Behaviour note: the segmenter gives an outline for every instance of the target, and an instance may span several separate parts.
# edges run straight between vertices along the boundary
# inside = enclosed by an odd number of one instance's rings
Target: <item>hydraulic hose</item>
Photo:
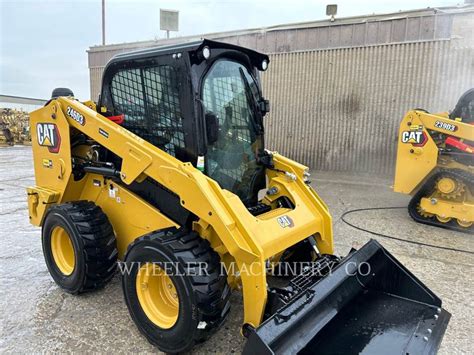
[[[358,212],[379,210],[402,209],[406,209],[406,207],[400,207],[384,207],[366,208],[354,209],[344,212],[341,217],[342,221],[351,227],[364,232],[383,238],[399,241],[416,245],[434,248],[444,250],[452,251],[462,253],[470,254],[474,254],[474,252],[472,251],[448,247],[436,245],[420,242],[404,239],[372,231],[355,225],[345,219],[345,217],[351,214]]]

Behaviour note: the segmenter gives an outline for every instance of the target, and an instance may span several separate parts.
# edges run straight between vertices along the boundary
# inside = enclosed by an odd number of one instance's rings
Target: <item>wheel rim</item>
[[[177,291],[173,282],[169,276],[158,265],[151,263],[147,263],[141,266],[138,272],[136,280],[136,286],[137,294],[141,307],[148,318],[152,322],[157,326],[163,329],[169,329],[176,323],[179,313],[179,301]]]
[[[472,226],[473,224],[473,222],[472,221],[468,221],[457,219],[457,221],[458,225],[464,228],[468,228]]]
[[[447,223],[451,221],[451,217],[447,217],[436,215],[437,220],[442,223]]]
[[[67,276],[72,274],[74,270],[75,264],[75,257],[74,248],[71,240],[69,235],[63,227],[57,226],[52,230],[51,241],[51,249],[54,261],[61,273]]]
[[[439,180],[437,184],[437,187],[440,192],[444,194],[449,194],[453,192],[456,188],[456,183],[453,179],[445,177]]]
[[[465,186],[463,182],[449,177],[443,177],[437,181],[436,188],[442,197],[449,199],[455,199],[461,196],[465,191]]]

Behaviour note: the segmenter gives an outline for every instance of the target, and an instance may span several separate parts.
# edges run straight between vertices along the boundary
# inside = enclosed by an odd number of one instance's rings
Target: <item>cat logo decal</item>
[[[36,127],[37,139],[39,145],[44,146],[48,148],[49,152],[53,153],[57,153],[60,148],[61,139],[58,128],[55,124],[49,123],[38,123]]]
[[[427,139],[426,133],[423,130],[423,126],[419,125],[421,126],[412,126],[409,131],[403,131],[401,135],[401,142],[404,143],[412,144],[414,146],[422,146],[426,143]]]
[[[289,216],[285,215],[277,218],[277,220],[279,224],[282,228],[287,228],[285,227],[291,228],[294,226],[294,222],[293,221]]]

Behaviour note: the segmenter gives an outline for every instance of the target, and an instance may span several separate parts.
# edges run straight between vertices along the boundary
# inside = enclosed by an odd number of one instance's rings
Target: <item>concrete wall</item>
[[[270,67],[263,75],[264,93],[271,100],[272,110],[266,118],[267,146],[316,169],[348,171],[363,171],[385,174],[393,174],[398,126],[404,112],[411,108],[422,107],[431,111],[445,111],[453,108],[460,95],[469,88],[474,87],[474,7],[469,7],[419,11],[376,16],[341,19],[334,23],[322,21],[227,33],[205,35],[206,37],[247,46],[270,54]],[[114,54],[139,48],[157,46],[156,40],[129,44],[93,47],[89,51],[92,98],[97,98],[103,67]],[[161,40],[159,44],[174,43],[177,39]],[[177,40],[193,40],[197,37],[185,37]]]

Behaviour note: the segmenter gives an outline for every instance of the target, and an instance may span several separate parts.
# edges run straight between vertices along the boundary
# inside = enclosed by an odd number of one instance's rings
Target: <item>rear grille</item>
[[[271,206],[268,205],[263,203],[258,203],[257,205],[250,207],[248,207],[248,210],[252,215],[257,216],[261,214],[265,213],[271,210]]]
[[[303,269],[302,273],[293,278],[290,282],[289,285],[294,293],[295,295],[301,293],[317,281],[322,278],[328,275],[332,270],[338,263],[338,258],[331,255],[324,255],[321,259],[310,264]]]

